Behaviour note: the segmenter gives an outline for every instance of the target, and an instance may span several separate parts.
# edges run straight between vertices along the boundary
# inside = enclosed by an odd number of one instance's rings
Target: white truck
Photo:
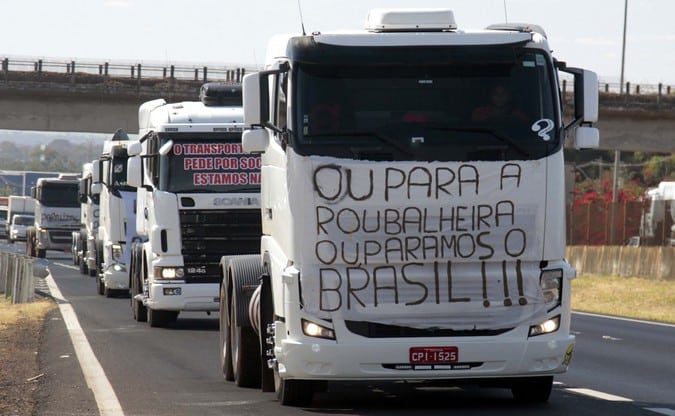
[[[100,158],[93,163],[93,177],[92,194],[98,195],[99,203],[99,224],[95,243],[98,267],[96,272],[97,286],[97,293],[109,297],[115,294],[129,294],[129,287],[128,266],[130,259],[130,248],[134,242],[141,240],[136,231],[136,189],[127,184],[127,176],[128,146],[132,142],[124,130],[118,129],[110,139],[104,142],[102,154]]]
[[[80,230],[72,232],[72,248],[73,264],[79,267],[80,273],[95,276],[98,270],[96,252],[96,237],[98,232],[99,222],[99,195],[91,192],[93,181],[93,164],[95,161],[83,164],[82,175],[79,180],[78,189],[78,198],[81,204],[80,223]]]
[[[8,197],[6,216],[6,224],[3,224],[7,234],[8,243],[13,243],[13,240],[10,235],[10,229],[12,222],[12,218],[16,215],[34,215],[35,211],[35,200],[29,196],[21,196],[13,195]]]
[[[69,252],[72,246],[72,232],[80,228],[80,203],[78,197],[78,179],[50,178],[39,178],[31,191],[31,195],[35,202],[35,223],[33,227],[29,227],[26,232],[26,251],[29,256],[44,258],[47,250],[54,250]]]
[[[544,31],[536,25],[495,25],[476,31],[457,29],[451,10],[378,10],[370,12],[365,30],[276,37],[269,42],[265,71],[248,75],[243,79],[245,124],[253,127],[242,135],[243,150],[262,155],[261,186],[263,234],[259,256],[224,257],[220,302],[220,362],[225,378],[240,385],[261,386],[264,391],[274,391],[283,405],[302,405],[311,401],[315,391],[327,382],[418,380],[447,380],[510,388],[516,400],[539,402],[548,400],[554,375],[566,371],[576,342],[570,331],[570,282],[576,275],[565,257],[565,204],[563,143],[573,131],[576,148],[598,147],[599,133],[592,125],[598,116],[598,78],[593,72],[567,67],[552,57]],[[574,76],[574,118],[564,122],[564,102],[559,89],[559,69]]]
[[[647,190],[644,195],[643,202],[644,203],[640,227],[640,234],[639,239],[633,238],[633,245],[675,246],[675,181],[662,181],[655,187]]]
[[[217,311],[219,307],[220,261],[223,254],[258,253],[261,231],[259,174],[260,158],[242,152],[241,135],[244,129],[240,84],[210,83],[202,86],[199,101],[168,104],[163,98],[145,103],[139,109],[139,140],[129,146],[128,183],[137,188],[137,230],[148,241],[133,245],[131,256],[130,281],[132,300],[132,314],[137,321],[147,320],[152,327],[163,326],[173,323],[181,311]]]

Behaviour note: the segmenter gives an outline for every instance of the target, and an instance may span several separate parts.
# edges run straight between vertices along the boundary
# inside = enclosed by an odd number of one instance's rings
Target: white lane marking
[[[124,416],[123,410],[109,381],[106,376],[89,343],[83,330],[80,325],[75,312],[71,304],[64,298],[51,274],[49,274],[46,279],[52,297],[57,301],[59,308],[73,345],[87,384],[93,393],[101,416]]]
[[[667,408],[645,408],[645,410],[648,410],[662,415],[669,416],[675,416],[675,410]]]
[[[79,272],[79,267],[73,265],[57,262],[52,262],[52,264],[62,267],[67,268],[73,270],[78,270]]]
[[[654,325],[675,328],[675,324],[664,323],[660,322],[642,320],[636,319],[619,317],[599,314],[584,312],[573,311],[572,313],[574,314],[586,316],[597,317],[616,320],[624,321],[629,322]]]
[[[602,392],[590,389],[584,388],[566,388],[565,390],[571,392],[588,396],[600,399],[609,401],[626,402],[633,402],[633,400],[631,399]]]
[[[603,335],[602,338],[603,340],[616,341],[620,341],[623,339],[619,338],[613,337],[609,335]]]

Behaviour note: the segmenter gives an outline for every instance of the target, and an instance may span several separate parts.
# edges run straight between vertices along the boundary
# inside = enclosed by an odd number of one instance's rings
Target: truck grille
[[[235,209],[231,210],[181,210],[180,215],[182,250],[185,267],[185,283],[217,283],[220,279],[219,263],[222,255],[245,254],[258,253],[260,249],[261,225],[261,214],[259,209]]]

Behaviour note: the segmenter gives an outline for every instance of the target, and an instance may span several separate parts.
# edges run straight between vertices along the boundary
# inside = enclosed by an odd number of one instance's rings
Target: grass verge
[[[671,323],[675,323],[675,281],[598,275],[582,275],[572,281],[572,299],[571,304],[573,310],[638,319]]]
[[[38,352],[43,325],[43,321],[49,312],[57,307],[54,302],[47,300],[40,300],[27,304],[11,304],[4,296],[0,296],[0,415],[33,416],[36,402],[34,395],[38,388],[41,378],[44,374],[40,372]]]

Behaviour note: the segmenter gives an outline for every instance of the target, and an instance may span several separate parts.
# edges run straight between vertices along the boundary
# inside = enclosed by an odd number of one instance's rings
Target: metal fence
[[[572,205],[567,214],[567,242],[569,246],[575,245],[588,246],[614,246],[629,245],[652,246],[672,246],[674,242],[672,233],[675,232],[673,217],[671,213],[675,213],[675,207],[672,200],[648,201],[631,201],[614,203],[601,201],[585,204]]]
[[[47,271],[46,260],[31,257],[16,253],[6,252],[0,252],[0,294],[6,298],[10,299],[13,304],[34,302],[35,284],[35,277],[46,277]]]
[[[2,69],[4,73],[13,72],[55,73],[76,74],[84,74],[137,79],[145,78],[152,79],[168,79],[205,81],[225,81],[240,82],[246,72],[259,72],[259,68],[213,64],[207,65],[181,64],[173,64],[118,62],[111,62],[107,61],[101,62],[31,58],[25,58],[3,57],[2,62]]]

